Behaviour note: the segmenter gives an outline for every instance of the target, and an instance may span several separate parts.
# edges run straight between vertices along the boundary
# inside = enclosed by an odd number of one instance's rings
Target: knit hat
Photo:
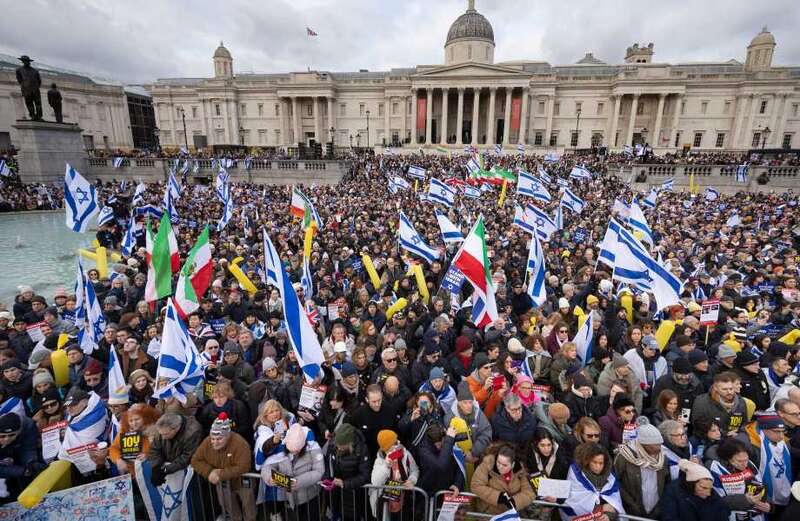
[[[694,349],[688,353],[688,360],[692,366],[696,365],[700,363],[708,361],[708,357],[705,352],[699,349]]]
[[[299,452],[304,446],[306,442],[306,434],[301,424],[295,422],[287,431],[284,440],[284,444],[287,450],[291,452]]]
[[[224,345],[223,355],[229,354],[229,353],[241,355],[241,347],[235,342],[227,341]]]
[[[34,412],[41,410],[41,409],[45,403],[54,401],[60,403],[61,399],[59,392],[55,387],[50,387],[42,394],[36,394],[31,398]]]
[[[12,434],[17,432],[21,430],[21,419],[16,413],[10,412],[0,417],[0,433],[5,434]]]
[[[436,344],[431,342],[426,345],[425,346],[424,351],[424,355],[426,356],[430,356],[441,352],[441,349],[438,344]]]
[[[737,356],[736,352],[729,346],[725,344],[720,344],[717,355],[717,359],[732,358]]]
[[[702,307],[696,302],[692,301],[688,304],[687,308],[689,313],[693,313],[695,312],[702,311]]]
[[[741,350],[736,356],[735,366],[740,367],[744,367],[755,364],[759,362],[759,358],[751,352],[746,350]]]
[[[567,310],[570,306],[569,302],[566,298],[562,297],[558,299],[558,305],[559,309],[567,308]]]
[[[470,389],[469,384],[466,380],[463,380],[458,384],[456,397],[457,401],[463,401],[470,400],[470,401],[474,399],[473,395]]]
[[[222,435],[227,434],[231,432],[231,422],[225,412],[221,412],[214,421],[211,427],[210,432],[211,434]]]
[[[555,422],[561,424],[566,423],[570,416],[570,412],[569,407],[562,403],[556,402],[549,405],[548,412],[549,417]]]
[[[484,366],[489,363],[489,359],[487,354],[483,352],[479,352],[473,356],[473,365],[472,363],[474,369],[478,369]]]
[[[84,371],[84,376],[87,376],[101,374],[103,373],[103,368],[101,363],[97,360],[91,357],[86,365]]]
[[[32,379],[32,385],[34,389],[40,384],[49,383],[54,384],[54,379],[50,372],[46,369],[37,369],[34,373]]]
[[[573,388],[577,390],[583,387],[592,387],[592,384],[588,378],[582,374],[578,373],[573,379]]]
[[[398,351],[407,349],[407,345],[404,339],[402,338],[396,338],[394,342],[394,349]]]
[[[629,361],[624,357],[618,353],[615,352],[613,358],[612,364],[614,369],[618,369],[624,367],[629,366]]]
[[[664,439],[669,439],[671,434],[676,430],[680,428],[681,430],[684,427],[682,423],[675,420],[666,420],[659,424],[658,429]]]
[[[430,371],[428,380],[431,381],[437,379],[444,379],[445,377],[444,372],[441,367],[436,366],[438,367],[435,367]]]
[[[384,429],[378,433],[377,438],[378,445],[381,451],[386,452],[397,442],[398,438],[397,434],[391,430]]]
[[[672,367],[673,373],[678,374],[690,374],[694,371],[692,365],[686,357],[680,356],[674,360]]]
[[[472,349],[472,342],[467,336],[461,335],[455,339],[455,353],[461,353],[470,349]]]
[[[224,365],[218,369],[219,375],[228,380],[232,381],[236,379],[236,367],[233,365]]]
[[[153,379],[147,371],[143,369],[137,369],[132,371],[128,379],[128,384],[133,385],[136,380],[140,377],[145,377],[149,383],[153,384]]]
[[[265,357],[262,361],[262,371],[265,373],[269,370],[277,367],[277,364],[273,357]]]
[[[785,425],[781,417],[776,414],[762,414],[757,416],[757,424],[760,430],[764,430],[781,429],[785,429]]]
[[[520,340],[515,337],[513,337],[508,340],[507,347],[509,353],[514,354],[521,354],[525,352],[525,349]]]
[[[586,300],[587,304],[587,306],[590,306],[594,304],[598,304],[599,302],[599,298],[593,295],[589,295]]]
[[[687,482],[696,482],[702,479],[714,480],[709,470],[705,467],[692,461],[684,459],[681,459],[678,463],[679,469],[683,471]]]
[[[346,378],[353,375],[357,374],[357,367],[351,362],[347,361],[342,364],[340,371],[342,378]]]
[[[623,394],[618,394],[615,398],[613,404],[613,409],[615,410],[622,409],[628,407],[634,407],[634,403],[627,395]]]
[[[650,424],[645,424],[638,427],[638,440],[641,444],[648,445],[660,445],[664,442],[661,432],[654,426]]]
[[[335,445],[340,446],[344,446],[349,445],[354,443],[356,438],[355,429],[351,424],[347,423],[343,423],[335,430],[334,437],[334,441]]]
[[[651,335],[647,335],[642,338],[642,343],[643,347],[654,350],[659,351],[659,347],[657,339]]]

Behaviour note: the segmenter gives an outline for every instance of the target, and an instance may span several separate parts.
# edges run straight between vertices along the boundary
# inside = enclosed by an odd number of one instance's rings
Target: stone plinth
[[[87,158],[82,139],[82,130],[77,124],[62,124],[40,121],[18,120],[13,126],[17,132],[17,142],[19,153],[20,176],[22,181],[26,183],[35,182],[58,182],[63,181],[65,173],[65,164],[68,163],[81,173],[85,173],[87,168]]]

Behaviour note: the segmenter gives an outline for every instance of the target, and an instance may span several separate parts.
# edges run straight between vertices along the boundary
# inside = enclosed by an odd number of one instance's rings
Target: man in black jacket
[[[378,384],[371,384],[366,391],[366,404],[361,406],[348,416],[346,422],[352,425],[364,435],[371,459],[374,459],[378,451],[377,434],[384,429],[394,429],[399,420],[399,412],[397,408],[385,402],[382,389]]]
[[[366,442],[362,433],[348,423],[343,423],[335,430],[333,439],[334,443],[329,444],[325,459],[325,471],[322,483],[324,488],[333,494],[331,504],[335,512],[342,516],[343,521],[362,519],[366,511],[365,489],[361,488],[370,481],[372,465]]]
[[[420,474],[417,486],[432,495],[439,491],[450,489],[454,495],[458,495],[460,490],[464,490],[465,482],[465,475],[461,469],[465,462],[462,451],[461,456],[456,456],[453,450],[457,434],[455,427],[451,426],[445,431],[441,425],[435,424],[429,427],[426,433],[426,438],[419,447],[419,460]],[[460,457],[460,464],[455,458]]]
[[[676,393],[678,397],[678,408],[681,414],[688,420],[695,397],[705,392],[699,379],[694,375],[692,366],[688,359],[683,357],[679,357],[673,363],[670,373],[661,376],[655,383],[652,396],[656,399],[663,390],[668,389]]]
[[[770,395],[769,388],[765,375],[761,370],[758,357],[749,351],[742,350],[737,354],[735,364],[736,368],[735,373],[741,377],[741,390],[740,395],[753,401],[756,406],[756,410],[765,411],[769,408],[770,402]]]
[[[496,411],[491,423],[493,435],[494,439],[511,443],[520,448],[533,437],[537,422],[535,417],[522,403],[520,399],[516,394],[508,393],[503,400],[503,408]]]

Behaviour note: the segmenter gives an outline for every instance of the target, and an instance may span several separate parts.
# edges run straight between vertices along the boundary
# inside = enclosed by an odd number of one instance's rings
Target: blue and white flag
[[[534,306],[538,307],[543,305],[547,301],[545,278],[545,261],[543,251],[537,235],[533,233],[531,241],[527,263],[527,293],[531,300]]]
[[[635,231],[639,231],[642,235],[642,241],[653,247],[655,243],[653,236],[652,231],[648,225],[642,210],[635,198],[630,207],[630,213],[628,221],[628,224],[631,229]]]
[[[748,179],[748,175],[749,165],[745,163],[744,164],[738,165],[736,171],[736,181],[739,183],[747,183]]]
[[[98,346],[106,327],[106,321],[102,311],[102,307],[96,295],[94,287],[85,274],[80,257],[78,263],[78,280],[76,284],[76,324],[78,331],[77,341],[86,355],[90,355]],[[78,289],[82,294],[77,294]]]
[[[561,178],[557,178],[556,181],[557,185],[562,188],[566,189],[570,187],[570,182],[566,179]]]
[[[435,212],[442,236],[444,244],[463,242],[464,238],[459,228],[450,221],[446,214],[441,212],[435,208]]]
[[[127,399],[129,394],[129,389],[122,372],[122,368],[115,348],[111,348],[109,353],[108,376],[108,395],[109,399],[114,399],[118,400]]]
[[[133,214],[137,216],[149,216],[156,220],[160,220],[164,212],[159,208],[153,205],[147,205],[135,208]]]
[[[560,158],[559,154],[557,153],[546,153],[544,157],[544,161],[547,162],[558,162]]]
[[[481,190],[466,184],[462,186],[465,197],[473,199],[478,199],[481,195]]]
[[[217,176],[215,180],[215,192],[217,196],[223,203],[229,198],[228,195],[230,192],[230,188],[228,183],[229,179],[229,174],[226,169],[220,166]]]
[[[585,201],[580,198],[573,192],[569,188],[565,188],[562,195],[561,202],[564,206],[574,212],[579,214],[582,212],[586,205]]]
[[[670,178],[662,182],[661,189],[663,191],[673,191],[674,178]]]
[[[172,298],[170,298],[167,305],[161,342],[161,347],[156,375],[156,388],[152,396],[157,399],[165,399],[174,396],[180,403],[186,404],[188,394],[194,392],[204,375],[203,362],[191,337],[185,325],[179,316]]]
[[[541,240],[548,241],[553,232],[557,230],[555,222],[546,214],[538,208],[532,205],[527,205],[524,210],[520,206],[515,206],[514,224],[531,233],[536,233]]]
[[[123,165],[124,158],[122,157],[115,157],[112,162],[113,168],[117,169],[122,167]]]
[[[500,514],[494,516],[489,519],[489,521],[520,521],[520,516],[516,509],[512,508]]]
[[[0,416],[3,416],[7,414],[12,413],[17,414],[20,418],[24,418],[27,416],[25,411],[24,404],[21,398],[12,396],[0,404]]]
[[[585,179],[592,179],[592,174],[588,169],[581,165],[577,165],[572,168],[569,178],[580,180]]]
[[[467,163],[466,166],[467,170],[470,174],[477,175],[481,170],[481,168],[478,162],[475,158],[471,158]]]
[[[182,189],[175,177],[174,172],[170,171],[168,179],[168,186],[171,196],[175,201],[181,197]]]
[[[612,268],[612,279],[627,284],[644,291],[649,291],[652,287],[649,271],[637,257],[633,254],[632,250],[640,251],[647,255],[645,247],[617,221],[612,218],[599,251],[598,260],[603,262]],[[630,241],[624,241],[620,238],[624,234],[630,237]]]
[[[192,161],[192,170],[193,174],[198,174],[200,169],[200,165],[198,160],[196,159]]]
[[[0,176],[6,177],[11,176],[12,172],[5,160],[0,160]]]
[[[248,171],[252,168],[253,160],[252,156],[247,156],[244,161],[244,169]]]
[[[67,164],[66,166],[64,192],[66,215],[66,226],[75,232],[83,233],[87,230],[93,217],[97,215],[99,211],[95,189],[95,187],[79,174],[74,168]]]
[[[136,229],[136,225],[135,216],[132,214],[121,247],[121,253],[126,257],[130,257],[132,254],[136,245],[136,239],[135,235]]]
[[[610,505],[619,513],[624,513],[620,491],[620,484],[614,473],[610,473],[602,488],[598,490],[590,480],[581,471],[577,464],[573,463],[570,467],[567,477],[570,492],[564,506],[560,509],[561,519],[567,521],[579,516],[594,519],[591,515],[602,502]]]
[[[136,187],[132,200],[132,205],[136,205],[140,204],[144,202],[144,195],[146,191],[146,186],[143,182],[139,182]]]
[[[307,257],[303,257],[303,271],[300,282],[303,289],[304,295],[304,299],[308,300],[313,298],[314,292],[313,279],[311,270],[310,265],[310,261]]]
[[[402,211],[400,211],[399,220],[399,237],[400,247],[423,258],[429,263],[431,263],[440,257],[439,251],[430,247],[418,233],[410,221]]]
[[[178,216],[177,210],[175,207],[174,202],[173,191],[168,188],[165,191],[163,201],[163,206],[164,210],[170,218],[171,222],[177,222]]]
[[[217,226],[217,231],[220,232],[224,229],[233,216],[233,210],[234,206],[233,199],[233,195],[229,193],[228,198],[224,201],[223,214],[220,219]]]
[[[189,501],[187,495],[191,489],[190,483],[194,474],[194,469],[190,466],[166,475],[164,483],[159,486],[152,485],[152,468],[149,460],[135,460],[134,478],[138,485],[147,516],[148,521],[182,521],[191,519]]]
[[[708,201],[714,201],[718,199],[720,195],[718,191],[713,188],[709,187],[708,186],[705,190],[705,199]]]
[[[112,207],[108,206],[103,206],[100,211],[98,215],[98,226],[103,226],[107,224],[113,223],[114,219],[114,211]]]
[[[287,333],[296,358],[304,373],[306,380],[312,381],[320,374],[321,366],[325,359],[319,340],[306,313],[305,309],[293,288],[292,283],[285,271],[275,248],[267,233],[263,230],[264,255],[265,259],[265,270],[268,274],[268,279],[274,274],[283,304],[283,310]]]
[[[654,188],[653,187],[648,195],[643,201],[644,206],[652,209],[656,208],[658,192],[659,191]]]
[[[592,361],[593,341],[593,312],[589,311],[586,319],[572,340],[577,349],[577,355],[578,359],[585,368]]]
[[[495,154],[498,155],[502,155],[503,151],[503,146],[500,144],[495,144],[494,149]]]
[[[517,146],[517,149],[520,154],[524,154],[525,152],[525,145],[521,143],[520,142]]]
[[[425,180],[427,176],[424,168],[416,166],[409,166],[408,173],[409,177],[416,179]]]
[[[398,176],[393,176],[389,182],[389,188],[390,192],[394,194],[399,190],[411,190],[411,185],[406,180]]]
[[[740,216],[739,216],[737,211],[734,210],[730,216],[726,221],[726,226],[729,227],[734,227],[740,225],[741,225],[742,222]]]
[[[552,178],[547,174],[542,165],[538,165],[537,170],[537,175],[539,179],[543,182],[547,184],[551,184],[552,182]]]
[[[94,391],[90,391],[88,401],[84,410],[76,416],[69,418],[62,443],[58,455],[58,459],[72,462],[77,457],[69,453],[75,449],[106,440],[106,435],[109,419],[109,413],[104,403]],[[79,455],[84,457],[85,453]]]
[[[633,156],[634,152],[632,147],[629,145],[624,145],[623,148],[623,154],[630,155],[628,156]]]
[[[629,257],[643,269],[647,271],[647,280],[644,285],[639,284],[640,289],[652,291],[659,310],[671,305],[680,303],[680,295],[682,291],[682,282],[674,275],[662,266],[645,250],[643,246],[628,230],[621,228],[618,234],[618,248],[616,252],[614,274],[616,274],[622,257]]]
[[[518,227],[531,234],[536,234],[536,229],[533,223],[533,216],[528,214],[525,209],[521,206],[515,204],[515,212],[514,216],[513,225]]]
[[[546,203],[550,202],[552,199],[551,195],[541,183],[541,182],[532,175],[524,171],[520,171],[518,176],[517,185],[517,193],[523,195],[528,196]]]
[[[428,200],[442,204],[450,208],[454,204],[455,196],[455,191],[449,186],[435,178],[431,178],[428,193]]]
[[[617,237],[619,230],[622,225],[615,219],[612,217],[609,221],[609,223],[603,239],[597,246],[598,250],[598,262],[602,262],[613,269],[615,265],[615,253],[617,246]]]

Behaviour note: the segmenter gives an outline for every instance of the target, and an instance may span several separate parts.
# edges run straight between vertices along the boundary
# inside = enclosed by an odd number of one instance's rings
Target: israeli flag
[[[580,198],[575,194],[569,188],[565,188],[561,199],[561,203],[567,208],[574,212],[579,214],[582,212],[586,205],[585,201]]]
[[[591,179],[592,175],[586,167],[579,165],[575,165],[572,169],[570,173],[570,178],[579,180],[586,179]]]
[[[129,389],[122,372],[122,369],[115,348],[110,349],[108,371],[108,387],[109,399],[127,399]]]
[[[643,203],[647,208],[655,209],[656,207],[658,192],[659,191],[654,188],[653,187],[648,195],[644,200]]]
[[[26,414],[23,402],[21,398],[17,397],[12,397],[0,404],[0,416],[3,416],[7,414],[12,413],[17,414],[21,418],[25,418]]]
[[[159,208],[153,205],[147,205],[135,208],[133,213],[137,216],[149,216],[156,220],[160,220],[164,212]]]
[[[310,262],[308,258],[304,257],[303,262],[303,271],[302,276],[300,282],[303,288],[304,294],[304,299],[312,299],[314,290],[313,283],[313,279],[311,270],[310,266]]]
[[[158,521],[174,521],[191,519],[189,512],[189,502],[187,495],[190,491],[190,484],[195,472],[191,466],[185,468],[166,475],[164,484],[156,487],[152,483],[152,468],[150,462],[146,460],[137,460],[135,462],[134,477],[138,485],[147,515],[147,520]]]
[[[528,196],[546,203],[550,202],[552,198],[548,191],[544,187],[534,176],[524,171],[520,171],[517,182],[517,192],[522,195]]]
[[[168,187],[164,194],[163,204],[164,210],[170,218],[171,222],[177,222],[179,216],[173,202],[174,201],[173,192]]]
[[[400,211],[399,236],[400,247],[423,258],[429,263],[431,263],[440,257],[438,250],[431,248],[418,233],[410,221],[402,211]]]
[[[527,292],[534,306],[538,307],[543,305],[547,300],[545,280],[545,263],[543,251],[537,235],[533,233],[531,241],[527,263],[527,272],[528,282]]]
[[[613,248],[613,254],[612,279],[625,283],[644,291],[652,290],[652,280],[648,269],[633,252],[635,251],[646,257],[647,253],[642,244],[622,226],[617,224],[613,229],[610,222],[609,230],[615,230],[614,244],[608,246]],[[604,263],[609,264],[604,259],[609,258],[601,251],[599,257]],[[604,244],[608,236],[609,231],[604,239]]]
[[[99,210],[94,186],[79,174],[74,168],[67,164],[66,166],[64,192],[66,215],[66,226],[75,232],[82,233],[88,229],[91,220],[98,214]]]
[[[129,223],[127,230],[121,246],[121,252],[126,258],[131,256],[136,245],[135,230],[136,232],[136,223],[135,218],[132,214]]]
[[[179,152],[183,155],[188,155],[189,153],[188,149],[185,147],[180,147]]]
[[[562,188],[569,188],[570,186],[569,181],[565,179],[559,178],[557,178],[556,181],[557,185]]]
[[[90,391],[87,405],[83,411],[77,415],[69,418],[60,450],[57,459],[71,461],[75,456],[69,455],[69,450],[97,442],[106,441],[106,436],[109,420],[109,414],[104,403],[94,391]]]
[[[548,241],[553,232],[557,230],[555,222],[543,211],[532,205],[527,205],[521,219],[524,225],[518,224],[522,228],[531,233],[530,229],[534,230],[540,240]],[[515,218],[514,223],[517,224],[518,219],[518,214],[515,207]]]
[[[612,212],[618,213],[621,218],[627,219],[630,213],[630,206],[622,200],[616,198],[613,204],[612,208]]]
[[[672,179],[668,179],[663,182],[662,181],[661,190],[664,191],[673,191],[673,189],[674,179],[670,178]]]
[[[536,229],[533,223],[533,217],[527,214],[527,212],[520,205],[515,205],[515,212],[514,216],[513,225],[518,227],[531,234],[536,234]]]
[[[464,196],[468,198],[475,199],[480,198],[481,194],[481,190],[471,186],[467,185],[463,185],[462,188],[463,188]]]
[[[521,143],[517,145],[517,149],[520,154],[524,154],[525,152],[525,145]]]
[[[556,210],[555,220],[554,220],[557,230],[561,230],[564,228],[563,213],[563,204],[560,200]]]
[[[617,245],[617,236],[622,225],[615,219],[612,217],[609,222],[608,226],[603,239],[598,246],[598,262],[602,262],[613,269],[615,265],[615,253]]]
[[[217,226],[217,232],[221,232],[226,226],[231,219],[233,215],[233,210],[234,206],[232,194],[228,194],[228,197],[225,201],[223,210],[223,214]]]
[[[103,206],[100,211],[98,217],[98,226],[102,226],[114,222],[114,211],[112,207],[108,206]]]
[[[435,208],[435,212],[444,243],[454,243],[463,242],[464,238],[461,233],[460,229],[452,223],[446,215]]]
[[[292,286],[292,283],[284,269],[277,251],[265,230],[263,230],[263,238],[265,265],[268,281],[274,278],[282,299],[284,315],[288,336],[296,357],[305,375],[306,380],[311,381],[319,375],[321,366],[325,359],[317,336],[309,320],[305,310]]]
[[[736,173],[736,181],[740,183],[747,183],[748,175],[749,165],[745,163],[737,166]]]
[[[547,162],[558,162],[560,158],[559,154],[557,153],[546,153],[544,157],[544,161]]]
[[[501,144],[496,144],[494,148],[495,154],[498,155],[502,155],[503,151],[503,148]]]
[[[171,197],[175,200],[179,199],[181,196],[182,190],[175,177],[174,172],[170,171],[168,181],[168,186]]]
[[[500,514],[491,517],[488,521],[520,521],[520,515],[516,510],[512,508]]]
[[[180,170],[180,173],[184,176],[188,174],[190,167],[190,161],[187,157],[187,159],[185,159],[183,164]]]
[[[593,334],[593,313],[590,311],[587,316],[587,318],[573,339],[573,343],[577,346],[577,355],[578,359],[585,368],[592,360]]]
[[[718,191],[708,186],[705,190],[705,200],[710,201],[714,201],[718,199],[720,195]]]
[[[729,227],[734,227],[740,225],[741,225],[742,222],[740,217],[736,211],[734,210],[732,214],[730,216],[726,221],[726,226]]]
[[[416,179],[425,180],[427,176],[424,168],[413,165],[409,167],[408,172],[409,177]]]
[[[538,165],[537,170],[537,175],[539,179],[543,182],[547,184],[551,184],[552,182],[552,178],[547,174],[542,165]]]
[[[140,181],[137,185],[133,196],[132,203],[134,205],[140,204],[144,202],[144,195],[146,191],[146,185]]]
[[[431,178],[428,193],[428,200],[442,204],[450,208],[454,203],[455,195],[455,191],[447,185],[435,178]]]
[[[79,259],[79,273],[82,279],[82,289],[84,293],[82,296],[82,305],[85,311],[82,315],[83,319],[78,326],[79,330],[77,340],[85,354],[90,355],[98,346],[106,327],[106,321],[102,311],[101,305],[98,299],[93,286],[84,273],[81,261]],[[76,312],[76,320],[78,315]]]
[[[477,175],[481,170],[481,168],[478,162],[475,158],[471,158],[467,163],[466,167],[468,171],[471,175]]]
[[[124,158],[122,157],[115,157],[112,162],[113,168],[117,169],[122,167],[123,165]]]
[[[185,325],[181,319],[175,307],[173,299],[169,297],[165,317],[156,377],[156,388],[153,394],[153,398],[160,399],[174,397],[182,404],[186,403],[188,394],[194,392],[204,375],[202,360],[192,339]]]
[[[616,252],[616,258],[617,264],[614,269],[615,275],[622,256],[629,254],[633,263],[637,263],[643,269],[647,271],[647,280],[645,286],[639,284],[640,289],[653,292],[658,309],[663,309],[668,306],[680,303],[680,294],[682,290],[682,284],[680,280],[662,266],[647,252],[639,241],[629,232],[625,228],[620,228],[618,236],[618,248]]]
[[[630,213],[628,221],[628,224],[631,229],[642,233],[642,241],[648,244],[652,247],[654,246],[654,240],[652,232],[646,221],[645,217],[641,208],[636,200],[634,200],[631,205]]]
[[[229,179],[229,174],[226,169],[220,166],[217,176],[215,180],[215,192],[218,198],[224,203],[229,197],[230,188],[228,183]]]
[[[195,160],[192,161],[192,171],[195,175],[199,173],[200,168],[199,161],[195,159]]]
[[[11,176],[12,172],[5,160],[0,160],[0,176],[6,177]]]
[[[402,178],[398,176],[394,176],[390,181],[390,187],[394,187],[395,192],[400,189],[405,190],[410,190],[411,186],[409,182]]]
[[[624,145],[623,148],[623,154],[630,155],[628,156],[633,156],[633,148],[629,145]]]

